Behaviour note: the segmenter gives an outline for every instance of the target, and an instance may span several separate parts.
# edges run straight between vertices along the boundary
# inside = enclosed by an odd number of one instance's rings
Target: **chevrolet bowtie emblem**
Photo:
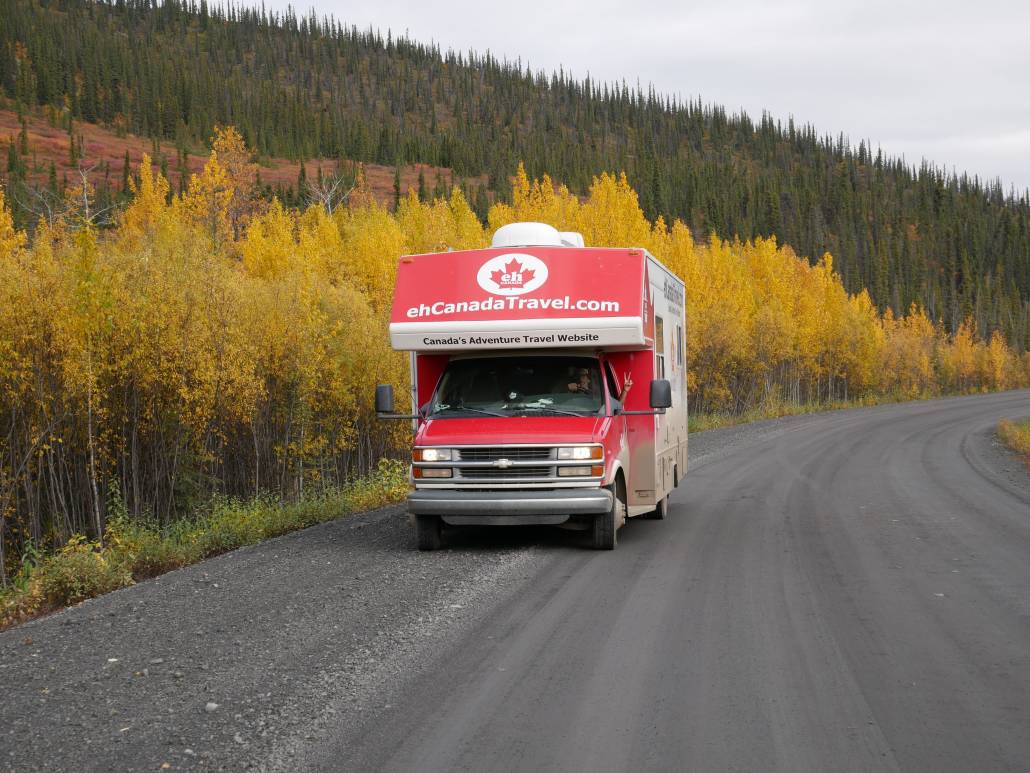
[[[512,466],[511,460],[505,458],[494,460],[494,466],[502,469],[506,469]]]

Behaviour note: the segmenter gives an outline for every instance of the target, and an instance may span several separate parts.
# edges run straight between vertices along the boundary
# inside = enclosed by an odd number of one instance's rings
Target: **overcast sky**
[[[846,133],[856,146],[861,138],[916,165],[923,157],[947,168],[1002,180],[1005,188],[1030,189],[1030,0],[938,0],[934,2],[801,0],[777,3],[754,0],[657,0],[581,3],[566,1],[503,3],[467,0],[433,3],[392,0],[321,0],[296,4],[362,27],[370,26],[462,51],[483,51],[549,71],[561,66],[578,76],[654,85],[659,91],[694,98],[759,117],[764,110],[776,118],[812,123],[821,134]],[[287,2],[272,0],[281,9]]]

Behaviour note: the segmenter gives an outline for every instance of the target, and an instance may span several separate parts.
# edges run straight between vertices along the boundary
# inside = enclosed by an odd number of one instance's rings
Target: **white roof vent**
[[[495,248],[503,248],[537,246],[570,247],[584,247],[582,235],[574,232],[560,232],[552,226],[543,223],[533,222],[518,222],[503,226],[494,233],[491,246]]]

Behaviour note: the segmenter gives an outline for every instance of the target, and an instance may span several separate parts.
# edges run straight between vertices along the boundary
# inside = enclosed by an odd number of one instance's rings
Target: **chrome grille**
[[[558,460],[558,446],[535,445],[471,446],[452,446],[452,459],[433,462],[413,462],[416,468],[449,468],[453,472],[450,478],[416,478],[415,485],[419,488],[449,488],[471,490],[493,490],[527,488],[565,488],[598,485],[603,478],[603,471],[600,475],[557,477],[558,468],[566,463],[576,466],[600,466],[597,460]]]
[[[458,449],[460,461],[492,461],[501,459],[518,460],[547,460],[552,458],[552,448],[548,447],[487,447],[465,448]],[[548,468],[532,468],[545,470]]]
[[[553,467],[547,466],[517,466],[519,467],[500,468],[484,467],[458,468],[460,472],[460,478],[466,480],[483,480],[505,478],[537,478],[554,477]]]

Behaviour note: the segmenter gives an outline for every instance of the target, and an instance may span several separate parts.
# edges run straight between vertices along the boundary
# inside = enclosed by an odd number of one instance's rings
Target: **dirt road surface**
[[[998,418],[1030,416],[1030,390],[810,415],[705,433],[691,439],[692,468],[673,497],[667,521],[630,521],[613,553],[591,551],[579,534],[545,529],[471,529],[450,534],[447,551],[420,554],[399,507],[344,519],[223,556],[0,634],[0,770],[62,770],[727,771],[1016,771],[1030,768],[1030,477],[992,435]]]

